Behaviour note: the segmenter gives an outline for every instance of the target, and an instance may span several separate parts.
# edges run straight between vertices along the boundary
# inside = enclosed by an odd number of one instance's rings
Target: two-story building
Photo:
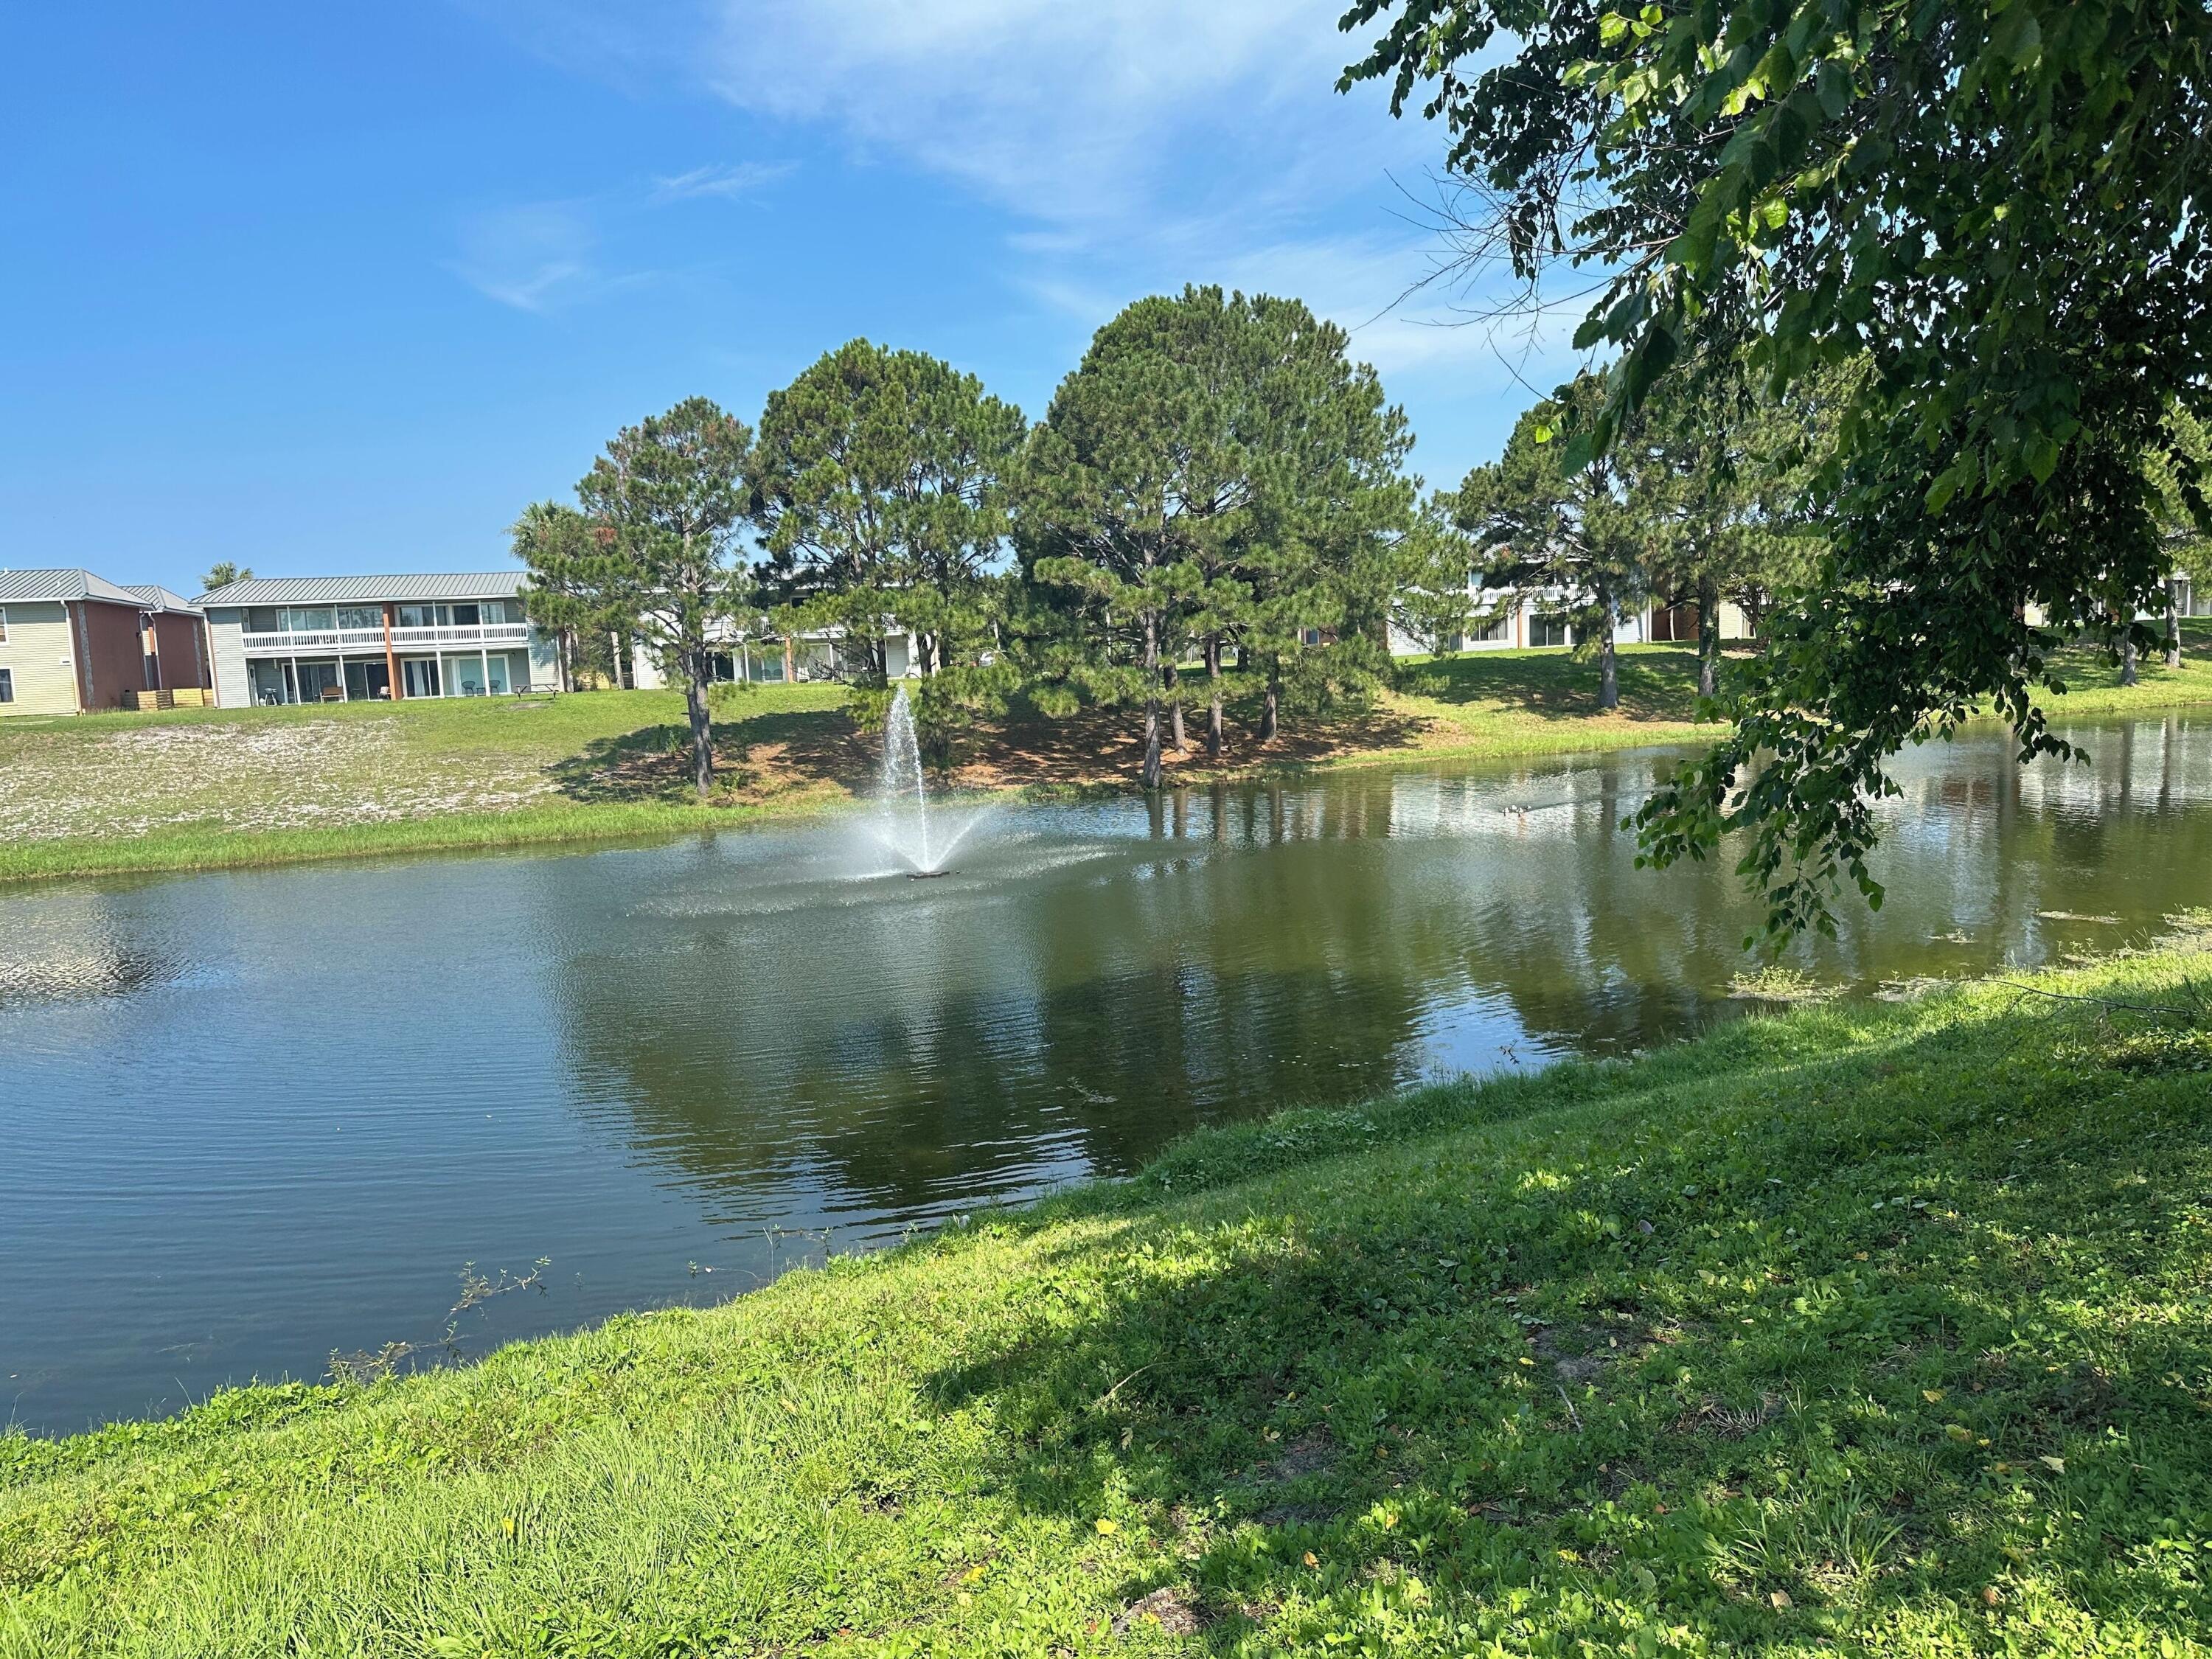
[[[191,602],[160,586],[123,587],[83,568],[0,569],[0,716],[81,713],[133,706],[136,693],[201,690],[210,685],[209,653],[201,614]]]
[[[1492,588],[1472,575],[1466,599],[1470,626],[1437,642],[1446,653],[1570,646],[1582,643],[1581,632],[1571,618],[1587,597],[1564,587]],[[1696,641],[1698,628],[1698,607],[1691,602],[1668,606],[1647,601],[1637,610],[1620,613],[1613,630],[1616,645]],[[1719,638],[1736,641],[1750,636],[1749,621],[1736,605],[1723,600],[1718,610]],[[1393,656],[1425,654],[1432,647],[1394,623],[1389,627],[1388,641]]]
[[[526,621],[520,595],[524,573],[243,579],[202,596],[216,686],[223,706],[483,696],[554,687],[559,681],[556,642]]]

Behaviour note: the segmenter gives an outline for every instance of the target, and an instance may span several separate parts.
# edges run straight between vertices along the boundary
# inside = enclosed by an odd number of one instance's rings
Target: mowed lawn
[[[717,746],[727,771],[713,808],[699,808],[690,789],[683,696],[678,691],[590,692],[543,698],[484,698],[0,720],[0,878],[256,862],[412,848],[456,847],[663,831],[757,811],[770,799],[793,808],[819,799],[861,758],[841,687],[798,685],[755,687],[718,702]]]
[[[848,802],[872,787],[878,743],[848,718],[841,687],[799,685],[725,689],[714,701],[719,788],[703,805],[691,792],[681,694],[662,691],[0,720],[0,878],[271,863],[308,858],[668,833]],[[1481,653],[1401,665],[1395,686],[1367,707],[1314,720],[1291,715],[1274,743],[1254,740],[1260,693],[1251,676],[1231,677],[1227,753],[1215,763],[1202,747],[1203,702],[1190,706],[1187,747],[1167,756],[1170,781],[1186,786],[1309,767],[1407,759],[1522,756],[1693,741],[1716,730],[1696,723],[1695,657],[1686,647],[1624,647],[1618,710],[1597,709],[1595,664],[1558,649]],[[1109,708],[1057,720],[1019,711],[965,732],[950,782],[970,789],[1130,787],[1142,759],[1136,713]],[[2182,668],[2147,662],[2138,687],[2119,688],[2115,668],[2080,653],[2057,711],[2081,714],[2212,703],[2212,621],[2192,620]],[[1188,699],[1204,696],[1195,674],[1184,681]]]
[[[410,1656],[667,1659],[673,1656],[1510,1655],[2203,1656],[2212,1648],[2212,917],[2197,916],[2167,950],[2076,972],[1741,1022],[1684,1047],[1201,1134],[1123,1187],[1080,1191],[1036,1213],[985,1216],[890,1255],[841,1260],[720,1308],[645,1315],[502,1351],[477,1367],[349,1386],[283,1386],[225,1394],[181,1418],[53,1443],[0,1437],[0,1656]]]
[[[1713,727],[1697,725],[1694,655],[1685,647],[1623,647],[1619,654],[1620,708],[1609,713],[1598,709],[1596,665],[1561,650],[1483,652],[1413,662],[1401,669],[1395,706],[1427,721],[1422,746],[1500,754],[1614,747],[1711,737]],[[2144,660],[2136,687],[2121,686],[2118,667],[2084,650],[2061,657],[2067,695],[2048,701],[2053,713],[2070,716],[2146,710],[2212,702],[2212,618],[2191,618],[2183,623],[2182,666],[2169,671],[2160,656]],[[1752,647],[1729,646],[1732,655]]]

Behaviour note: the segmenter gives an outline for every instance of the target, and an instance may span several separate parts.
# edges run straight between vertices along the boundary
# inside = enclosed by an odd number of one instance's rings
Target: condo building
[[[526,621],[520,595],[524,573],[289,578],[246,578],[212,591],[202,599],[220,702],[227,706],[493,696],[557,684],[556,644]]]
[[[208,653],[200,612],[190,601],[159,586],[123,586],[80,568],[0,570],[0,715],[69,714],[138,706],[141,699],[159,696],[164,707],[187,697],[196,701],[210,683]]]

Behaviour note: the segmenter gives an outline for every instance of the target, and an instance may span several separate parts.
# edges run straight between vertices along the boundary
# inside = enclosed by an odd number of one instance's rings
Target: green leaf
[[[1854,90],[1852,78],[1847,67],[1840,60],[1830,58],[1823,61],[1816,72],[1815,88],[1822,109],[1832,119],[1842,115],[1852,99]]]
[[[2021,66],[2030,63],[2040,49],[2041,37],[2039,24],[2031,6],[2014,4],[2003,12],[1990,33],[1990,49]]]

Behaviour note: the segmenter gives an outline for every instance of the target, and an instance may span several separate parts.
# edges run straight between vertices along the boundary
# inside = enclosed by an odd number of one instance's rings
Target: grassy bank
[[[1752,1020],[1679,1049],[1201,1135],[1125,1187],[1076,1193],[1035,1215],[984,1218],[901,1252],[801,1273],[723,1308],[646,1316],[503,1351],[477,1367],[362,1387],[244,1390],[175,1419],[56,1443],[0,1440],[0,1654],[791,1655],[2039,1653],[2202,1655],[2212,1622],[2212,1046],[2201,1002],[2212,979],[2198,946],[2035,982]],[[2196,1008],[2187,1020],[2071,999]]]
[[[239,866],[383,853],[494,847],[670,833],[849,803],[873,782],[877,744],[849,720],[838,687],[745,688],[719,701],[714,732],[722,784],[703,805],[690,792],[681,695],[669,691],[585,694],[550,699],[486,699],[0,720],[0,882],[110,872]],[[1594,750],[1697,739],[1694,656],[1685,647],[1625,649],[1619,709],[1596,709],[1595,666],[1556,650],[1484,653],[1406,665],[1397,688],[1364,711],[1293,726],[1264,747],[1249,741],[1259,700],[1255,686],[1232,684],[1230,753],[1212,764],[1196,740],[1168,765],[1179,786],[1328,766],[1428,758],[1474,759]],[[975,790],[1127,788],[1140,763],[1136,722],[1124,711],[1093,711],[1065,720],[1013,718],[974,732],[953,781]],[[2122,689],[2112,667],[2084,658],[2060,713],[2102,714],[2212,703],[2212,624],[2193,625],[2183,668],[2147,665],[2141,685]]]
[[[1680,647],[1625,647],[1620,653],[1620,707],[1608,714],[1597,708],[1595,666],[1558,650],[1481,653],[1415,663],[1403,670],[1395,707],[1420,720],[1419,747],[1436,755],[1503,756],[1601,750],[1709,738],[1714,728],[1695,724],[1695,656]],[[2185,621],[2183,664],[2169,671],[2160,659],[2142,665],[2137,685],[2122,686],[2118,669],[2087,652],[2069,653],[2063,662],[2067,693],[2048,702],[2058,718],[2145,712],[2212,703],[2212,618]]]

